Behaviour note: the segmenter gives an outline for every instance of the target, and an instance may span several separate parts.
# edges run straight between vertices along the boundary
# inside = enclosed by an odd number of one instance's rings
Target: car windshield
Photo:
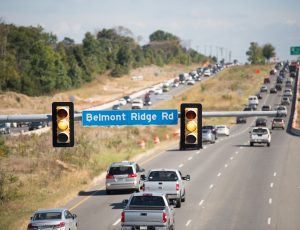
[[[149,196],[146,195],[142,196],[136,196],[132,197],[130,204],[130,206],[165,206],[165,203],[162,197],[156,196]]]
[[[178,179],[176,172],[172,171],[152,171],[149,175],[148,180],[151,181],[177,181]]]
[[[282,119],[274,119],[274,122],[282,122],[284,120]]]
[[[266,129],[253,129],[253,133],[260,134],[267,134],[268,133]]]
[[[60,212],[42,212],[40,213],[36,213],[33,218],[33,220],[52,220],[61,219],[62,217],[62,213]]]
[[[109,171],[109,174],[112,175],[116,175],[131,174],[133,173],[133,170],[131,166],[120,166],[116,167],[111,167]]]

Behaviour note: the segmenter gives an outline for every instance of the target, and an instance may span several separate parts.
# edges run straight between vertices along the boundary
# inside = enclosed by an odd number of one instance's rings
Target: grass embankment
[[[167,134],[172,135],[177,126],[171,128],[159,127],[110,127],[84,128],[77,124],[75,134],[75,147],[66,149],[53,149],[51,142],[51,133],[47,133],[40,136],[30,136],[10,137],[4,138],[0,144],[0,217],[1,229],[24,229],[32,212],[39,208],[56,207],[61,206],[69,199],[74,196],[81,190],[86,190],[92,179],[106,169],[111,162],[129,159],[142,151],[137,144],[138,140],[142,139],[146,140],[146,150],[153,148],[153,136],[158,135],[163,141]],[[231,109],[238,110],[242,108],[246,101],[247,96],[257,91],[270,67],[266,66],[246,66],[224,70],[218,77],[210,79],[206,82],[190,88],[188,92],[176,97],[171,101],[160,104],[159,108],[178,108],[181,102],[201,102],[205,111],[212,110],[226,110]],[[260,76],[254,73],[258,67],[261,71]],[[218,120],[224,122],[228,120]],[[213,120],[209,122],[217,122]]]

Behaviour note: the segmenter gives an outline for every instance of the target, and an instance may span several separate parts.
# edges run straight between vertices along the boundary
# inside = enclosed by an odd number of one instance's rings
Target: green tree
[[[246,54],[248,57],[249,62],[252,64],[260,64],[264,63],[264,60],[262,52],[262,48],[255,42],[251,42],[250,45],[249,49],[246,53]]]
[[[269,60],[273,57],[275,57],[276,53],[275,54],[275,49],[272,44],[268,43],[269,44],[265,44],[262,48],[262,53],[265,59],[269,62]]]
[[[149,36],[149,40],[152,42],[153,41],[161,41],[174,40],[179,42],[181,40],[178,37],[172,34],[161,30],[158,30],[154,32]]]

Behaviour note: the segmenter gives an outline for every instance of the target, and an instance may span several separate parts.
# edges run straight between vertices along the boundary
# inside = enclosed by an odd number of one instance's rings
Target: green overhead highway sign
[[[300,46],[296,46],[298,47],[290,47],[290,55],[300,55]]]

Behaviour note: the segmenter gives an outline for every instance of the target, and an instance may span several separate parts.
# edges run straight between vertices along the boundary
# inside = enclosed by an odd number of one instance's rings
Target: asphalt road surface
[[[239,229],[245,230],[276,229],[296,230],[300,228],[300,220],[299,216],[300,210],[300,153],[299,155],[300,138],[288,134],[286,130],[273,130],[271,146],[257,145],[253,147],[249,147],[249,132],[254,123],[255,118],[248,118],[246,124],[232,126],[230,137],[220,137],[216,144],[206,145],[200,150],[178,151],[178,144],[166,150],[139,161],[142,167],[148,170],[152,168],[179,168],[183,174],[191,174],[191,181],[186,182],[187,197],[181,208],[177,208],[175,217],[176,229],[216,230]],[[104,179],[99,184],[89,191],[80,192],[77,198],[68,203],[67,207],[78,215],[78,223],[79,229],[89,230],[102,229],[120,229],[120,217],[122,209],[122,200],[129,198],[129,193],[120,193],[109,195],[105,194]],[[276,105],[280,103],[282,92],[272,95],[265,93],[259,107],[265,104]],[[270,127],[272,118],[268,118],[268,127]],[[289,116],[285,119],[287,124]],[[275,85],[273,80],[271,85]]]

